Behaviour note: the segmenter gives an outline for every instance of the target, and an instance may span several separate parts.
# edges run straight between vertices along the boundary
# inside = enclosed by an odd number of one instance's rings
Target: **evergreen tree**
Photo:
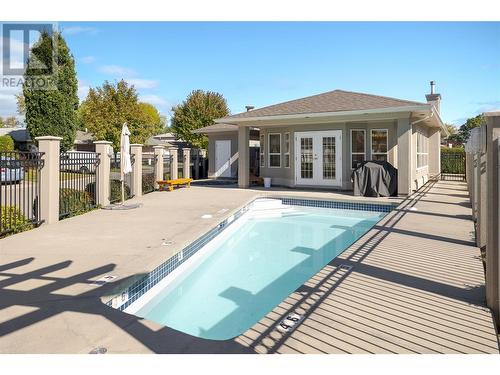
[[[31,49],[24,77],[23,91],[26,115],[26,125],[32,139],[36,137],[49,135],[62,137],[61,150],[69,150],[73,145],[77,130],[76,112],[78,105],[78,98],[77,94],[78,84],[76,75],[74,59],[65,41],[59,32],[55,32],[52,36],[47,32],[43,32],[39,39]]]

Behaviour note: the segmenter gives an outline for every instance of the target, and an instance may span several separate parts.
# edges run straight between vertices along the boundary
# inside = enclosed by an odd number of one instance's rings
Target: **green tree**
[[[159,132],[163,129],[164,125],[164,121],[162,117],[156,108],[152,104],[140,102],[138,104],[143,114],[144,118],[144,123],[152,127],[155,132]]]
[[[467,119],[466,123],[460,126],[457,132],[451,135],[448,139],[456,141],[458,144],[462,144],[466,143],[470,135],[471,130],[482,125],[484,118],[482,114],[478,115],[478,116]]]
[[[214,119],[226,116],[230,113],[225,99],[221,94],[214,92],[200,90],[196,90],[191,92],[187,99],[179,105],[172,108],[173,113],[172,124],[172,130],[176,136],[198,147],[207,148],[208,144],[207,136],[192,133],[194,130],[214,124]]]
[[[13,151],[15,146],[14,141],[12,137],[8,135],[3,135],[5,136],[0,136],[0,151],[4,152]]]
[[[0,128],[6,127],[4,121],[2,117],[0,115]]]
[[[27,128],[32,138],[49,135],[62,137],[61,148],[65,151],[73,146],[77,126],[76,117],[76,111],[78,107],[78,101],[77,90],[78,84],[76,75],[74,59],[62,35],[56,32],[52,36],[44,31],[31,50],[24,78],[23,92],[24,100],[24,109],[26,113],[26,122]],[[45,85],[41,87],[37,78],[44,78]]]
[[[78,115],[80,126],[93,133],[96,139],[111,141],[115,150],[119,150],[121,130],[124,122],[127,122],[131,135],[130,137],[131,143],[143,143],[152,135],[156,134],[162,127],[158,111],[152,105],[145,103],[139,103],[137,93],[133,85],[129,86],[123,79],[115,84],[105,81],[101,87],[91,88],[86,98],[82,103],[78,111]]]

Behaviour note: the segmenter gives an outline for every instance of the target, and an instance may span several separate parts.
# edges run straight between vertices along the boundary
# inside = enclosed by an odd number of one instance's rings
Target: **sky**
[[[425,102],[425,94],[430,93],[429,81],[435,80],[437,92],[442,95],[441,116],[445,122],[460,125],[468,118],[482,112],[500,108],[500,23],[447,22],[431,23],[333,22],[329,23],[311,22],[234,23],[128,22],[104,22],[100,23],[60,22],[58,26],[75,58],[79,85],[79,97],[84,100],[89,88],[101,85],[105,80],[114,81],[122,78],[135,85],[141,100],[155,105],[161,113],[170,116],[172,106],[181,103],[192,90],[199,89],[220,92],[227,100],[231,113],[245,111],[245,104],[259,107],[338,89],[362,92]],[[15,113],[14,89],[0,86],[0,117]]]

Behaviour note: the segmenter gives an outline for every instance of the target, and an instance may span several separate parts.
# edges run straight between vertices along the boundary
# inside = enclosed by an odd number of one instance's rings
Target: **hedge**
[[[92,195],[87,191],[81,191],[76,189],[64,188],[60,190],[59,207],[59,211],[60,215],[65,216],[74,216],[82,214],[91,210],[95,208],[95,202]]]
[[[458,174],[465,174],[465,152],[464,148],[458,147],[453,148],[441,148],[441,173]]]
[[[0,152],[6,152],[13,151],[14,149],[14,141],[12,137],[8,135],[2,135],[4,136],[0,136]]]
[[[114,203],[115,202],[121,201],[121,181],[119,180],[111,180],[110,183],[111,187],[110,188],[110,202]],[[131,191],[129,186],[125,183],[124,184],[125,199],[127,199],[131,197]]]
[[[31,223],[21,211],[20,209],[15,206],[1,206],[1,225],[0,229],[2,233],[8,232],[9,233],[18,233],[23,231],[28,230],[34,227],[33,223]]]
[[[143,194],[148,193],[154,191],[155,185],[155,176],[153,172],[153,174],[149,173],[150,174],[143,174],[142,177],[142,192]]]

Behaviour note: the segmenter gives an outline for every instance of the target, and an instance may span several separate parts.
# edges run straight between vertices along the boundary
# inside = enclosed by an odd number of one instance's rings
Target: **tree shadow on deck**
[[[143,324],[143,319],[136,316],[127,314],[102,303],[101,296],[106,295],[121,285],[130,284],[133,278],[125,279],[98,287],[94,280],[115,270],[115,264],[109,264],[64,278],[51,276],[50,274],[68,268],[72,262],[66,261],[23,273],[16,273],[15,269],[19,267],[29,265],[35,258],[26,258],[11,263],[0,265],[0,311],[12,306],[20,306],[30,308],[30,312],[22,314],[8,320],[0,319],[0,352],[11,353],[6,336],[65,312],[72,312],[92,315],[104,318],[131,336],[153,352],[158,353],[249,353],[253,351],[230,340],[217,342],[215,346],[213,341],[200,339],[166,327],[161,328],[155,331]],[[70,295],[57,292],[64,288],[73,287],[79,284],[95,285],[95,288],[76,295]],[[55,352],[55,349],[45,348],[44,342],[55,334],[64,334],[64,332],[55,332],[46,331],[46,337],[41,338],[39,351]],[[30,290],[16,290],[23,282],[43,284]],[[83,329],[98,329],[94,327],[80,327],[76,326],[69,328],[84,335]],[[113,336],[117,332],[110,332],[110,337],[103,336],[103,341]],[[101,342],[95,342],[96,347],[100,346]],[[64,352],[64,343],[60,344]],[[134,348],[130,348],[130,352],[134,352]],[[113,346],[108,349],[113,352]]]

